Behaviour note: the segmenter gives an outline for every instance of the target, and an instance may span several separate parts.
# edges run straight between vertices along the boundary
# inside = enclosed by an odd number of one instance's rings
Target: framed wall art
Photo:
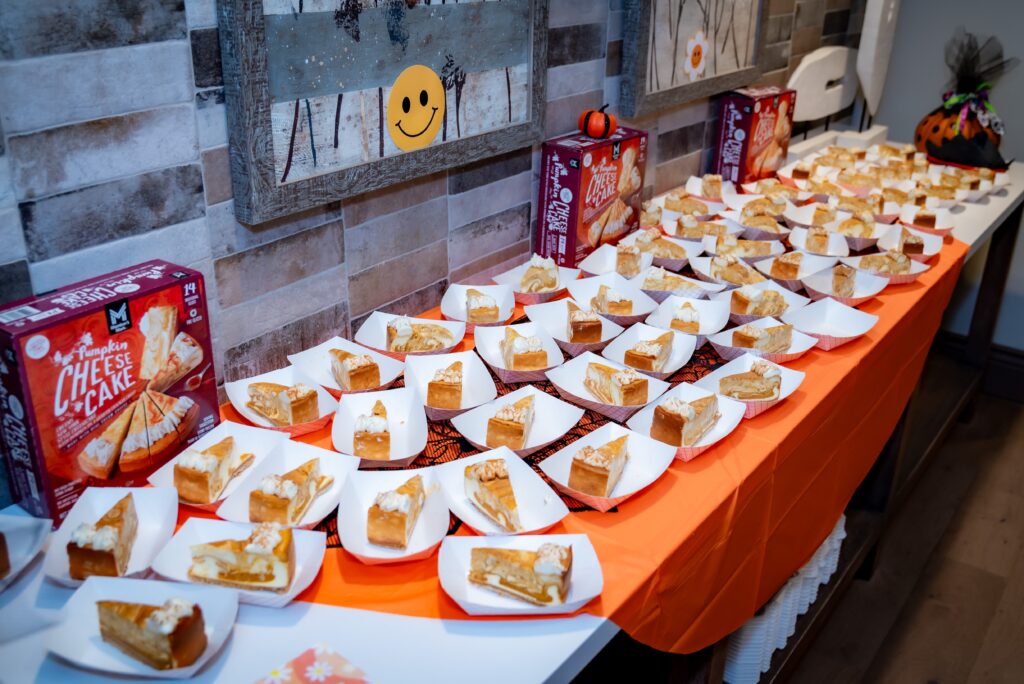
[[[764,0],[626,0],[624,22],[623,67],[620,108],[624,116],[641,116],[671,106],[750,84],[760,76],[760,51],[763,44]]]
[[[535,143],[543,137],[547,35],[547,0],[462,0],[458,3],[435,0],[218,0],[218,14],[228,116],[232,180],[236,217],[246,223],[257,223]]]

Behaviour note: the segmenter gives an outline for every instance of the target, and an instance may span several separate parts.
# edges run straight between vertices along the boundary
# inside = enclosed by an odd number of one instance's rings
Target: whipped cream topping
[[[624,295],[616,290],[612,288],[608,288],[604,294],[606,300],[612,302],[617,302],[630,301],[629,298]]]
[[[194,605],[180,598],[170,598],[160,608],[149,615],[145,625],[147,631],[157,634],[168,635],[174,631],[181,619],[192,616],[194,609]]]
[[[621,387],[622,386],[628,385],[641,379],[641,376],[635,371],[631,369],[626,369],[616,372],[612,377],[613,383]]]
[[[284,479],[280,476],[271,474],[263,477],[259,485],[260,491],[269,496],[274,496],[285,499],[290,500],[294,499],[298,492],[298,487],[293,481]]]
[[[314,392],[314,390],[305,384],[299,383],[286,389],[284,393],[288,400],[293,401]]]
[[[800,265],[803,253],[799,252],[790,252],[777,257],[777,261],[785,263]]]
[[[533,254],[530,259],[529,264],[531,266],[550,270],[554,270],[556,266],[553,258],[547,257],[548,258],[542,257],[538,254]]]
[[[383,433],[388,431],[387,419],[383,416],[371,414],[359,415],[356,419],[354,428],[355,432],[372,433]]]
[[[751,301],[756,301],[760,299],[762,294],[762,291],[750,285],[744,285],[738,291],[746,298]]]
[[[469,472],[467,475],[481,482],[508,478],[508,472],[507,465],[504,459],[492,459],[477,463],[469,467]]]
[[[616,247],[618,253],[622,254],[626,254],[633,255],[639,254],[639,248],[634,245],[630,245],[619,243]]]
[[[684,303],[673,312],[673,319],[682,321],[688,323],[692,323],[699,322],[699,315],[697,310],[689,303]]]
[[[687,214],[679,218],[679,223],[685,228],[694,228],[698,227],[699,222],[693,215]]]
[[[637,243],[644,243],[645,245],[650,244],[660,238],[660,231],[656,228],[650,228],[648,229],[644,229],[638,232],[636,240]]]
[[[96,438],[89,442],[84,451],[86,457],[104,466],[109,463],[114,454],[114,445],[106,440],[100,438]]]
[[[764,333],[763,329],[754,326],[750,324],[739,327],[736,331],[754,338],[759,339]]]
[[[752,365],[750,370],[755,373],[765,378],[777,377],[781,375],[780,371],[778,367],[762,360],[757,360]]]
[[[467,305],[469,309],[488,308],[496,307],[496,300],[491,296],[483,292],[467,293]]]
[[[537,555],[533,565],[534,572],[538,574],[562,574],[568,569],[569,559],[568,548],[550,543],[545,543],[540,546],[537,551]]]
[[[633,346],[632,350],[639,354],[647,356],[656,356],[660,353],[662,346],[661,344],[655,341],[640,341]]]
[[[532,412],[532,408],[518,407],[513,403],[501,406],[495,413],[495,418],[518,423],[525,423]]]
[[[576,310],[571,310],[569,313],[569,320],[574,322],[579,321],[598,321],[599,319],[598,315],[592,311]]]
[[[411,508],[411,497],[405,494],[401,494],[394,490],[379,492],[375,498],[375,503],[382,511],[389,512],[400,512],[404,514],[408,514]]]
[[[662,408],[670,412],[679,416],[688,421],[695,419],[696,413],[691,404],[673,396],[668,399],[661,404]]]
[[[260,523],[255,528],[245,549],[247,553],[268,555],[272,553],[274,548],[281,542],[280,527],[277,523]]]
[[[88,523],[82,523],[72,534],[71,539],[77,546],[85,548],[91,548],[96,550],[105,551],[113,550],[116,544],[117,538],[117,530],[109,526],[104,526],[97,528],[92,524]]]
[[[729,255],[719,255],[712,257],[712,264],[719,267],[726,267],[737,263],[736,257]]]
[[[513,339],[512,344],[513,353],[519,354],[523,353],[541,351],[543,347],[539,336],[531,336],[527,337],[521,336]]]
[[[461,369],[449,367],[438,369],[433,376],[433,382],[442,382],[450,384],[457,384],[462,382],[463,378],[463,373]]]
[[[342,363],[349,371],[374,364],[373,358],[366,354],[348,356]]]
[[[190,469],[198,472],[211,473],[215,471],[218,463],[218,459],[214,455],[206,454],[193,450],[189,450],[180,457],[178,463],[181,467]]]
[[[407,338],[413,336],[413,325],[410,319],[404,316],[391,320],[388,325],[394,330],[396,335],[400,338]]]

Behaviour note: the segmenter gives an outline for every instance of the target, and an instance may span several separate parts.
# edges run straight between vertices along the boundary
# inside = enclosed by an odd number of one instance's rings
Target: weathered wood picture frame
[[[503,0],[499,3],[474,0],[457,4],[426,0],[218,0],[218,18],[228,120],[231,170],[236,219],[251,225],[533,144],[543,139],[545,106],[548,0]],[[390,119],[385,137],[386,103],[396,76],[415,64],[425,64],[434,71],[444,95],[444,127],[427,146],[407,151],[398,148]],[[408,111],[409,97],[401,104]]]
[[[761,75],[762,50],[767,19],[765,0],[625,0],[623,58],[623,74],[620,89],[620,109],[623,116],[639,117],[673,106],[751,84]],[[670,83],[657,88],[652,78],[658,73],[655,27],[667,30],[669,39],[673,40]],[[683,61],[692,54],[700,55],[699,75],[685,82],[684,73],[690,74]],[[701,48],[700,52],[678,55],[679,40],[690,37],[689,42]],[[718,56],[731,57],[738,67],[718,72]],[[714,74],[703,76],[705,63],[714,60]],[[737,19],[736,7],[747,12],[748,19]],[[694,13],[702,15],[695,20]]]

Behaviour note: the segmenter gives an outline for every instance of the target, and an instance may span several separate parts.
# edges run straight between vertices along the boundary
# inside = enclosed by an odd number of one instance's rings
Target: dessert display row
[[[49,541],[43,568],[49,580],[89,591],[101,639],[150,669],[196,668],[217,649],[216,630],[203,622],[219,600],[217,591],[260,606],[283,606],[305,590],[321,571],[327,536],[313,528],[335,511],[342,548],[361,562],[373,565],[429,558],[436,552],[440,585],[469,615],[572,613],[602,593],[601,565],[586,535],[544,534],[570,511],[558,493],[605,512],[657,482],[675,459],[690,460],[794,393],[805,374],[783,366],[817,347],[826,351],[866,335],[879,319],[857,308],[888,288],[914,281],[940,251],[946,218],[928,218],[955,177],[954,201],[970,201],[970,192],[991,191],[998,182],[877,150],[860,152],[829,148],[786,176],[737,191],[718,177],[707,175],[646,204],[640,231],[597,250],[573,270],[537,255],[486,285],[452,285],[441,308],[443,321],[374,312],[350,340],[335,338],[289,357],[292,366],[225,386],[233,407],[253,425],[225,421],[150,477],[151,488],[94,488],[87,490]],[[481,453],[448,463],[409,468],[427,444],[429,421],[446,421]],[[671,384],[671,378],[707,343],[725,362],[696,382]],[[533,468],[522,460],[566,437],[586,409],[611,420],[547,455]],[[149,577],[162,600],[121,600],[105,578]],[[329,427],[333,452],[291,438]],[[209,511],[221,520],[191,517],[174,533],[179,506]],[[0,577],[17,574],[0,527]],[[475,535],[448,535],[452,513]],[[142,397],[162,412],[159,392],[152,388]],[[898,197],[891,190],[907,193],[907,205],[887,215]],[[115,452],[122,452],[124,437],[103,435]],[[500,397],[496,382],[523,385]],[[523,305],[527,322],[515,320],[513,301]],[[473,334],[473,348],[457,352],[469,329]],[[548,381],[553,393],[533,384]]]

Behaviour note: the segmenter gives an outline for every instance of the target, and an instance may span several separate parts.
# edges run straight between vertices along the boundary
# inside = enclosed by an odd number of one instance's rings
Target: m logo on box
[[[132,324],[128,302],[125,298],[105,305],[105,311],[108,330],[111,335],[123,332],[131,328]]]

